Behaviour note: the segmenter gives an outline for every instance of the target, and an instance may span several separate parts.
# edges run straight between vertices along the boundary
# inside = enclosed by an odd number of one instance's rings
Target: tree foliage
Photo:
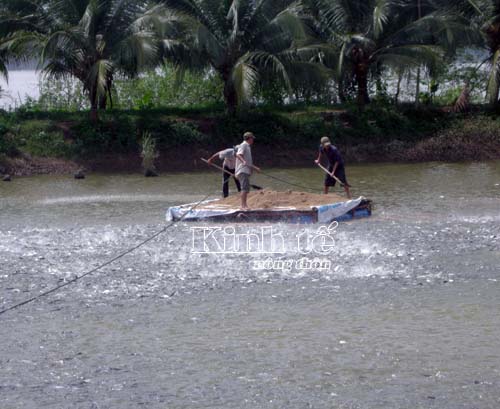
[[[292,83],[306,77],[315,78],[322,75],[320,67],[309,62],[316,50],[308,44],[305,29],[298,15],[298,2],[291,0],[240,0],[226,1],[202,0],[164,0],[161,8],[165,23],[173,34],[163,39],[163,49],[165,57],[181,68],[201,68],[209,65],[218,73],[224,84],[224,97],[228,110],[232,112],[240,105],[251,98],[257,86],[272,75],[273,81],[283,84],[286,89],[291,89]]]
[[[38,56],[40,67],[45,75],[54,78],[63,78],[72,77],[78,79],[82,84],[91,106],[91,111],[95,116],[98,108],[104,109],[111,98],[111,93],[116,76],[134,77],[145,67],[154,64],[158,50],[155,33],[150,25],[147,4],[131,0],[54,0],[50,1],[12,3],[9,8],[9,13],[4,15],[4,29],[9,49],[14,53],[29,56],[34,55]]]
[[[137,78],[143,72],[153,72],[166,63],[175,67],[176,84],[169,80],[150,85],[171,87],[174,91],[188,72],[218,76],[222,87],[210,87],[210,92],[221,93],[213,100],[223,99],[229,112],[235,112],[239,106],[267,98],[278,103],[293,100],[318,101],[323,90],[337,88],[338,97],[344,102],[353,92],[360,108],[370,102],[375,87],[379,96],[387,92],[383,81],[389,74],[398,77],[397,97],[402,79],[417,71],[417,100],[422,73],[433,80],[432,98],[439,87],[435,84],[436,73],[452,60],[457,50],[469,47],[481,47],[487,50],[490,70],[486,88],[491,103],[498,103],[500,86],[500,0],[143,0],[3,0],[0,4],[0,75],[7,76],[7,61],[37,59],[41,70],[49,77],[58,80],[77,79],[80,83],[94,119],[98,110],[112,106],[117,94],[115,84],[123,79]],[[143,89],[145,94],[157,94],[156,90]]]
[[[369,76],[376,79],[380,76],[384,68],[390,68],[400,73],[422,66],[433,67],[447,50],[452,50],[457,44],[457,34],[463,35],[464,26],[457,15],[452,13],[441,13],[436,5],[430,1],[390,0],[304,0],[306,6],[306,14],[311,16],[312,27],[322,41],[331,45],[330,56],[326,59],[336,65],[338,82],[347,77],[355,79],[357,86],[357,100],[360,107],[369,102],[368,83]]]

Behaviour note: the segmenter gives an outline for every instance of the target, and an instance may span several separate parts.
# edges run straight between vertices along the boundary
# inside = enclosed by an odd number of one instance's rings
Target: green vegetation
[[[482,85],[493,103],[498,102],[498,61],[500,42],[497,42],[500,10],[496,0],[354,0],[349,2],[338,0],[220,0],[153,0],[146,2],[115,0],[75,0],[64,2],[53,0],[21,1],[6,0],[0,6],[0,60],[3,64],[11,59],[36,58],[49,78],[63,80],[74,79],[79,82],[80,94],[85,94],[94,122],[98,111],[115,108],[116,97],[121,97],[116,82],[137,78],[141,74],[170,64],[174,71],[167,82],[148,84],[136,98],[140,109],[155,107],[159,96],[165,97],[179,86],[186,74],[213,79],[203,96],[211,95],[213,100],[224,101],[227,111],[233,113],[249,104],[302,102],[347,102],[355,100],[361,108],[372,99],[389,98],[388,79],[397,81],[394,99],[398,100],[403,79],[411,76],[415,82],[415,100],[419,102],[422,82],[429,78],[428,92],[431,99],[439,88],[436,77],[447,66],[451,66],[458,50],[466,48],[480,50],[488,54],[486,60],[476,54],[476,71],[485,60],[491,67],[488,83]],[[330,89],[330,101],[324,99],[325,89]]]
[[[5,52],[10,51],[15,55],[37,56],[45,74],[54,78],[75,78],[79,80],[90,103],[91,117],[95,122],[98,109],[105,110],[109,102],[112,106],[112,93],[115,77],[119,75],[130,77],[137,76],[140,70],[153,64],[157,56],[157,47],[155,34],[149,24],[144,22],[148,16],[142,3],[134,0],[116,1],[78,0],[70,1],[42,1],[34,2],[6,2],[2,15],[4,35]],[[27,11],[25,3],[29,4]]]
[[[142,166],[146,176],[152,176],[156,175],[155,168],[156,170],[155,161],[158,157],[158,152],[156,148],[156,141],[149,132],[145,132],[142,137],[141,144],[142,149],[141,153],[142,161]]]
[[[99,155],[114,154],[139,154],[143,149],[143,135],[147,134],[158,150],[170,152],[179,148],[215,150],[239,141],[244,131],[251,129],[258,135],[260,145],[292,150],[305,148],[315,151],[319,136],[329,135],[341,148],[359,153],[352,155],[352,160],[395,160],[402,159],[394,149],[413,147],[426,140],[446,141],[446,148],[454,135],[462,140],[477,144],[483,134],[494,135],[494,129],[500,136],[500,122],[495,120],[495,116],[487,112],[467,115],[449,113],[439,109],[421,106],[418,110],[411,105],[403,105],[396,109],[392,106],[372,104],[360,114],[355,105],[332,108],[323,106],[291,107],[284,109],[254,109],[234,116],[226,114],[222,106],[208,106],[202,109],[191,109],[168,108],[152,110],[105,111],[97,125],[92,123],[85,113],[47,112],[18,112],[0,116],[0,131],[2,135],[0,152],[15,156],[16,152],[24,152],[37,156],[49,156],[85,160]],[[424,152],[429,157],[436,158],[426,149],[422,154],[404,159],[425,160]],[[459,129],[471,131],[469,140],[458,134]],[[439,158],[449,158],[442,151],[435,149]]]
[[[3,0],[0,6],[0,75],[6,76],[8,61],[37,60],[45,75],[39,100],[28,100],[14,111],[0,114],[0,155],[27,155],[87,160],[102,155],[140,155],[146,133],[161,152],[179,149],[216,149],[237,142],[243,132],[250,129],[259,135],[259,144],[292,149],[315,149],[320,135],[329,135],[356,160],[389,159],[410,160],[489,157],[484,153],[461,157],[452,153],[451,140],[456,137],[465,152],[465,145],[497,147],[494,134],[499,106],[500,72],[500,2],[493,0],[216,0],[152,0],[139,3],[131,0]],[[475,130],[467,124],[474,123],[482,136],[466,138],[459,129]]]

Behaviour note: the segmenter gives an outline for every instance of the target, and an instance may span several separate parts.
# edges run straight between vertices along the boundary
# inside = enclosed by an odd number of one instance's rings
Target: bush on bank
[[[238,143],[244,131],[251,130],[258,136],[259,145],[271,147],[278,150],[316,149],[320,136],[327,135],[345,151],[350,161],[399,160],[461,160],[500,157],[498,146],[500,123],[495,117],[479,112],[465,116],[448,113],[440,109],[425,107],[416,110],[413,106],[394,107],[374,104],[361,113],[351,106],[312,106],[281,109],[263,108],[249,110],[233,117],[225,115],[220,105],[200,107],[196,109],[173,108],[152,110],[108,111],[102,113],[97,124],[89,123],[87,112],[57,112],[22,111],[0,114],[0,155],[13,156],[24,154],[42,157],[51,157],[82,160],[100,155],[127,154],[140,154],[140,136],[146,131],[155,139],[159,151],[169,151],[185,147],[201,148],[210,151]]]
[[[410,149],[407,156],[409,160],[416,161],[460,161],[475,160],[500,159],[500,118],[495,118],[482,116],[469,120],[463,120],[452,124],[450,127],[439,132],[434,136],[418,142],[415,146]]]

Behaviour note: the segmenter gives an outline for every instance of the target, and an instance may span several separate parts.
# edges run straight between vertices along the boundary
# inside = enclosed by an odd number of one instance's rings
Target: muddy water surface
[[[345,408],[497,408],[500,400],[500,162],[468,164],[364,165],[347,169],[354,193],[373,199],[376,205],[373,218],[342,224],[331,234],[335,244],[326,254],[297,246],[297,236],[317,237],[319,226],[273,225],[274,233],[284,238],[286,253],[193,252],[193,227],[211,229],[215,225],[182,223],[116,263],[48,297],[0,316],[0,407],[5,408]],[[80,182],[67,177],[20,178],[0,185],[0,308],[4,308],[80,275],[163,228],[167,206],[196,201],[219,190],[219,175],[207,174],[169,174],[152,180],[133,175],[92,175]],[[322,177],[316,169],[272,170],[273,175],[320,190]],[[258,234],[269,225],[233,225],[235,234]],[[274,189],[290,188],[258,175],[253,182]],[[314,268],[296,264],[303,258],[329,261]]]

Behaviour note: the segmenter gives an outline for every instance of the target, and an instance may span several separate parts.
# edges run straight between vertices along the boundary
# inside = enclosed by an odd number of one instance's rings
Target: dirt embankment
[[[491,143],[487,144],[480,141],[446,141],[432,138],[413,144],[394,141],[389,144],[373,144],[339,147],[348,166],[353,163],[445,161],[449,162],[500,159],[500,144]],[[24,156],[15,158],[7,158],[0,162],[0,174],[8,174],[20,176],[26,176],[40,174],[72,174],[83,167],[87,172],[142,173],[140,154],[105,154],[96,157],[74,161],[55,158],[45,158]],[[219,149],[225,148],[222,146],[215,149],[181,147],[167,151],[161,152],[156,162],[158,172],[179,172],[200,171],[208,169],[206,164],[202,162],[199,158],[208,158]],[[294,149],[272,148],[260,146],[253,149],[254,163],[262,168],[279,167],[303,167],[314,166],[313,162],[317,155],[315,148],[307,149]]]
[[[80,167],[89,172],[122,172],[126,173],[135,172],[142,173],[141,159],[138,153],[129,154],[105,154],[90,158],[80,159],[74,161],[55,158],[42,158],[25,155],[14,158],[7,158],[0,163],[0,174],[6,173],[17,176],[26,176],[40,174],[74,174]],[[156,161],[156,167],[159,172],[184,172],[205,170],[209,168],[200,158],[208,158],[218,150],[227,148],[223,146],[212,148],[194,147],[180,147],[166,151],[162,151]],[[313,149],[303,149],[285,150],[261,146],[254,148],[254,160],[256,165],[264,167],[280,167],[311,166],[317,154]]]
[[[381,162],[474,161],[500,159],[500,129],[496,122],[488,118],[482,118],[469,121],[463,121],[450,128],[429,137],[417,140],[396,140],[358,144],[338,144],[347,165],[354,163]],[[81,158],[75,161],[61,159],[32,157],[24,154],[15,158],[0,157],[0,174],[7,173],[14,175],[55,174],[73,174],[78,168],[83,168],[90,172],[141,172],[141,160],[139,152],[126,154],[103,154],[88,158]],[[318,140],[311,140],[304,148],[289,148],[285,142],[281,145],[265,145],[257,140],[253,148],[254,163],[262,168],[277,167],[303,167],[314,166],[313,162],[317,155]],[[209,157],[216,152],[232,145],[231,144],[216,146],[196,144],[175,147],[161,152],[156,162],[158,172],[184,172],[206,170],[207,166],[199,159]]]
[[[43,174],[52,174],[56,175],[73,174],[82,166],[73,161],[63,159],[34,157],[24,155],[17,157],[3,159],[0,164],[0,174],[8,174],[16,176],[27,176]]]

